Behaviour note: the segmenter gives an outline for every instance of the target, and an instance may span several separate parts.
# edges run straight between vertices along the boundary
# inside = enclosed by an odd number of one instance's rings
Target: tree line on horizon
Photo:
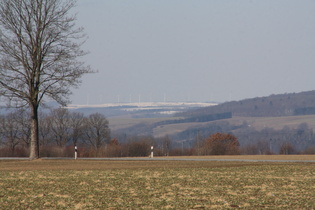
[[[183,155],[188,153],[187,149],[181,148],[181,150],[177,148],[173,148],[171,139],[167,137],[156,139],[150,136],[130,136],[126,141],[120,141],[116,138],[111,139],[109,123],[105,116],[99,113],[96,113],[85,116],[81,113],[77,112],[70,112],[68,109],[62,108],[53,109],[48,112],[41,112],[39,120],[40,124],[39,129],[39,139],[40,155],[43,157],[69,157],[73,156],[74,147],[77,146],[81,157],[111,157],[134,156],[148,156],[150,146],[155,146],[155,155],[165,156],[172,155]],[[29,120],[29,113],[24,109],[19,109],[4,115],[0,115],[0,156],[5,157],[11,156],[22,157],[27,157],[29,153],[31,137],[31,123]],[[203,154],[217,154],[219,149],[218,145],[213,141],[212,143],[216,149],[209,150],[204,150]],[[226,154],[232,154],[232,149],[236,155],[239,153],[237,148],[226,148]],[[207,142],[207,147],[211,148],[211,143]],[[238,141],[235,145],[239,146]],[[232,140],[236,141],[236,137]]]
[[[111,139],[111,135],[108,121],[104,115],[96,113],[85,116],[81,113],[77,112],[71,112],[67,109],[60,108],[40,113],[40,122],[39,131],[40,155],[43,157],[72,157],[76,145],[79,149],[79,157],[105,157],[148,156],[150,147],[154,146],[155,155],[161,156],[178,155],[192,155],[194,148],[178,148],[174,146],[171,140],[168,136],[161,138],[154,138],[150,136],[129,136],[127,139],[119,141],[117,137]],[[27,157],[29,152],[31,131],[31,125],[29,119],[29,115],[25,109],[20,109],[5,115],[0,115],[0,156],[18,156]],[[203,149],[197,148],[199,154],[208,155],[240,154],[239,149],[239,143],[236,138],[230,134],[217,134],[203,142]]]
[[[216,121],[200,127],[193,127],[179,133],[169,136],[176,142],[185,139],[185,144],[187,147],[191,147],[196,144],[196,138],[203,140],[209,136],[219,132],[220,133],[229,133],[234,135],[237,137],[240,144],[241,154],[253,155],[258,154],[315,154],[315,134],[312,128],[311,129],[307,123],[300,123],[296,128],[285,126],[279,130],[274,129],[267,126],[261,130],[257,130],[246,121],[239,125],[232,124],[227,121]],[[284,149],[289,148],[291,149]]]
[[[40,145],[40,153],[41,157],[72,157],[74,153],[74,146],[79,147],[79,157],[144,157],[149,155],[151,146],[154,146],[154,152],[156,156],[199,155],[228,155],[251,154],[315,154],[315,136],[313,132],[306,123],[302,123],[297,129],[284,128],[280,131],[276,131],[267,127],[261,131],[254,130],[245,122],[235,130],[236,127],[231,125],[227,122],[214,123],[210,126],[204,128],[192,129],[187,131],[176,137],[171,135],[159,138],[155,138],[150,135],[128,135],[124,133],[112,133],[109,128],[109,122],[103,114],[96,113],[85,116],[81,113],[77,112],[72,112],[67,109],[60,108],[40,113],[39,141]],[[20,109],[5,115],[0,115],[0,156],[5,157],[11,156],[22,157],[27,157],[29,153],[31,130],[28,112],[24,109]]]

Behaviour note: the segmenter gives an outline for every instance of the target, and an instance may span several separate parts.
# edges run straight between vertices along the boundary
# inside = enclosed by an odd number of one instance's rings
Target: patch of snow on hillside
[[[166,109],[164,108],[170,107],[177,108],[177,109],[182,107],[183,109],[191,107],[203,107],[216,105],[215,103],[199,102],[144,102],[140,103],[110,103],[106,104],[86,105],[82,105],[72,104],[67,106],[68,109],[92,108],[121,108],[127,111],[150,110],[160,108]],[[125,107],[127,108],[122,108]]]

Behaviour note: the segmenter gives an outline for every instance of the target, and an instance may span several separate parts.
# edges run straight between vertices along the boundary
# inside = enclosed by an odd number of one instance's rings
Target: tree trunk
[[[32,110],[31,117],[31,136],[30,153],[30,157],[29,155],[30,160],[38,159],[40,158],[39,151],[39,132],[38,115],[38,106],[34,105],[31,105],[31,112]]]

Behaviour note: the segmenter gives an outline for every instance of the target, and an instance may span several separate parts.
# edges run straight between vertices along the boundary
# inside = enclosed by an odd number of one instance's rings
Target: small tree
[[[279,153],[282,154],[288,155],[289,154],[295,154],[296,152],[295,148],[294,147],[291,143],[287,142],[283,142],[285,143],[281,143],[283,144],[281,145]]]
[[[195,147],[194,145],[195,154],[199,156],[200,155],[201,155],[203,149],[202,148],[202,142],[204,141],[201,135],[200,136],[200,132],[198,131],[196,136],[195,139]]]
[[[236,155],[240,154],[239,149],[240,144],[239,143],[237,139],[234,135],[222,133],[217,133],[210,136],[210,137],[205,140],[205,144],[206,154],[209,155]]]
[[[162,155],[167,156],[169,156],[171,148],[171,145],[172,143],[168,135],[167,135],[163,137],[162,142]]]
[[[108,125],[108,121],[105,116],[99,113],[89,115],[86,121],[85,129],[85,133],[86,143],[94,148],[96,152],[97,153],[102,146],[110,142],[110,130]]]
[[[70,133],[69,135],[70,139],[73,143],[74,146],[76,146],[80,139],[82,139],[84,132],[85,127],[84,122],[86,119],[82,113],[76,112],[71,112],[69,113],[69,117],[68,124]]]

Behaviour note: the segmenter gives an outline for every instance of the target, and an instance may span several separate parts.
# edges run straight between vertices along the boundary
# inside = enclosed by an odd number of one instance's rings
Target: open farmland
[[[217,161],[139,161],[65,160],[9,161],[4,159],[0,163],[0,209],[136,209],[140,208],[149,209],[227,209],[231,208],[260,209],[264,208],[273,209],[315,209],[315,163],[236,162],[230,161],[221,162]]]
[[[246,122],[253,128],[257,130],[261,130],[268,127],[272,128],[276,130],[280,130],[287,126],[291,128],[297,128],[301,124],[306,122],[310,129],[315,129],[315,115],[304,115],[302,116],[295,116],[273,117],[239,117],[235,116],[230,119],[225,119],[207,122],[198,122],[178,123],[162,125],[159,125],[153,128],[153,135],[157,137],[161,137],[166,135],[170,135],[185,131],[190,128],[203,127],[219,122],[227,122],[232,125],[239,126]],[[145,119],[143,118],[139,119],[119,118],[109,118],[110,128],[115,131],[115,130],[120,129],[131,127],[141,123],[142,124],[152,125],[155,123],[168,120],[175,119],[181,119],[179,118],[149,118]]]
[[[154,130],[154,135],[159,137],[167,135],[172,135],[172,134],[181,132],[193,127],[203,127],[214,123],[226,121],[233,125],[237,126],[241,125],[245,122],[249,123],[250,127],[251,127],[257,130],[261,130],[267,127],[272,128],[276,130],[280,130],[287,126],[291,128],[297,128],[300,124],[305,123],[311,128],[315,130],[315,115],[305,115],[303,116],[296,116],[274,117],[234,117],[230,119],[226,119],[209,122],[198,122],[182,123],[170,124],[156,127]]]

